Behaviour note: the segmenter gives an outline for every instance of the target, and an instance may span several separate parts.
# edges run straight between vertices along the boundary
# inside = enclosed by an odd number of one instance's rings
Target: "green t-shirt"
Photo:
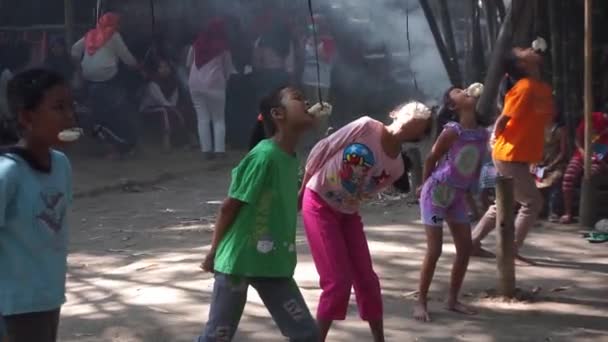
[[[295,239],[296,227],[298,179],[298,162],[296,157],[288,154],[282,150],[271,140],[264,140],[257,145],[240,163],[232,172],[232,180],[228,196],[244,203],[228,231],[219,244],[215,259],[215,271],[227,274],[260,277],[293,277],[296,261]]]

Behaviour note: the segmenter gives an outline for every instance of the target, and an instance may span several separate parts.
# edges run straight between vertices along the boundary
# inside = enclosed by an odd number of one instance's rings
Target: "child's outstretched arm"
[[[434,170],[436,166],[438,161],[447,153],[451,146],[456,140],[458,137],[458,133],[453,129],[447,128],[449,129],[444,129],[433,146],[429,155],[425,161],[423,168],[422,180],[422,184],[424,184]],[[416,191],[419,193],[421,188]]]

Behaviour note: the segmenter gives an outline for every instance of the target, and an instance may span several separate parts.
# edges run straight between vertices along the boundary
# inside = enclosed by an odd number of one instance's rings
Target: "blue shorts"
[[[455,188],[446,183],[440,182],[430,177],[425,183],[422,189],[420,201],[421,212],[421,216],[423,224],[429,226],[442,227],[445,220],[460,224],[470,224],[468,212],[468,207],[466,197],[467,192],[462,189]]]

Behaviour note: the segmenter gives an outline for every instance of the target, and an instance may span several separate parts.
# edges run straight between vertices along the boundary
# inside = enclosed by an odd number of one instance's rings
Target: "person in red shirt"
[[[564,203],[564,214],[559,221],[564,224],[568,224],[573,222],[573,216],[572,211],[575,185],[581,180],[584,169],[584,141],[585,123],[583,120],[577,128],[576,139],[576,150],[567,167],[563,179],[562,188]],[[592,139],[592,167],[591,171],[593,176],[598,175],[601,171],[608,170],[608,159],[605,157],[608,152],[608,113],[602,112],[593,112],[592,117],[593,132]]]

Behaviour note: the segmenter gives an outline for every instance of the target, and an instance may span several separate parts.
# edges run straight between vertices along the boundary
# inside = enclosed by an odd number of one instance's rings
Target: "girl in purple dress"
[[[478,180],[483,157],[487,147],[489,135],[486,129],[479,125],[475,107],[477,99],[466,94],[464,90],[452,86],[444,95],[444,110],[452,112],[453,121],[447,123],[434,145],[424,165],[423,176],[424,185],[417,190],[420,201],[422,221],[425,226],[427,241],[427,251],[422,267],[419,289],[419,300],[414,311],[414,317],[421,321],[430,321],[427,306],[427,295],[437,262],[442,252],[443,236],[443,222],[447,223],[452,235],[456,249],[456,258],[453,264],[447,309],[466,314],[474,314],[475,312],[458,301],[458,296],[467,268],[472,246],[471,229],[468,214],[466,195]]]

